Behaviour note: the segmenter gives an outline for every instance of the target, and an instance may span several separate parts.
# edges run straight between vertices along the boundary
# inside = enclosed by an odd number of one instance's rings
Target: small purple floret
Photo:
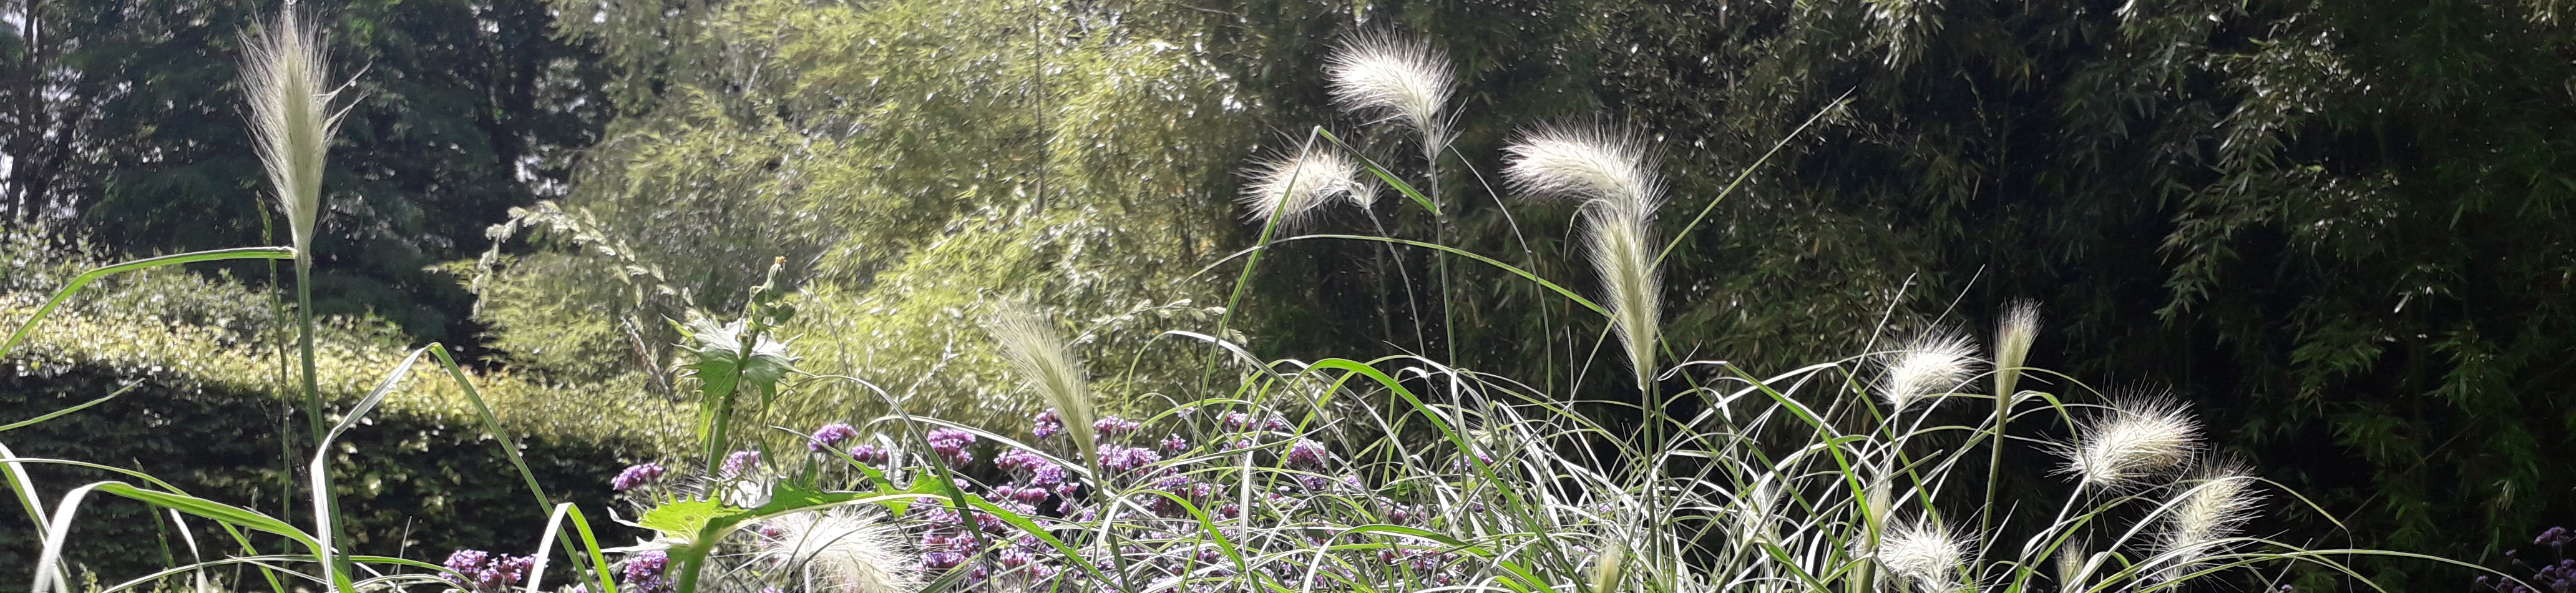
[[[810,437],[808,445],[810,450],[814,452],[823,452],[838,449],[839,444],[858,436],[858,432],[848,424],[836,422],[819,427]]]
[[[729,454],[722,465],[721,476],[729,478],[743,475],[746,470],[757,467],[762,460],[761,453],[755,450],[741,450]]]
[[[625,469],[611,481],[612,488],[617,491],[623,491],[652,482],[665,474],[667,470],[662,466],[655,463],[645,463],[631,466]]]

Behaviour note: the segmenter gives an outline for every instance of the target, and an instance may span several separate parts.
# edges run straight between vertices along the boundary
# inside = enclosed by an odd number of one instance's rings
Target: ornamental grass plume
[[[1328,60],[1326,69],[1332,99],[1349,111],[1374,114],[1382,121],[1396,121],[1423,133],[1427,151],[1446,142],[1452,131],[1442,110],[1456,87],[1450,62],[1427,41],[1381,32],[1361,35],[1344,42]]]
[[[1604,303],[1636,373],[1637,387],[1645,392],[1653,379],[1659,325],[1661,284],[1657,247],[1651,227],[1652,214],[1660,204],[1663,186],[1645,142],[1633,132],[1615,131],[1596,125],[1542,127],[1531,131],[1507,147],[1506,176],[1523,194],[1572,197],[1584,200],[1583,229],[1590,258],[1602,280]]]
[[[1911,581],[1923,593],[1949,593],[1968,589],[1960,577],[1965,572],[1969,544],[1955,536],[1941,523],[1927,519],[1919,519],[1912,523],[1899,526],[1891,531],[1879,548],[1878,559],[1893,575]]]
[[[1928,395],[1954,390],[1976,369],[1975,347],[1967,335],[1952,329],[1931,329],[1913,340],[1888,364],[1881,388],[1881,395],[1893,409],[1902,409],[1912,402]]]
[[[2252,480],[2241,465],[2231,462],[2210,462],[2204,461],[2191,477],[2175,484],[2180,496],[2165,513],[2156,541],[2156,551],[2169,559],[2168,567],[2160,573],[2163,580],[2174,580],[2198,567],[2208,558],[2225,552],[2230,538],[2255,514],[2261,498],[2253,491]]]
[[[1095,416],[1087,372],[1055,328],[1051,319],[1025,304],[1007,303],[1000,306],[987,325],[1003,356],[1023,383],[1038,394],[1059,416],[1062,426],[1079,448],[1087,462],[1097,462],[1098,458],[1093,435]]]
[[[309,247],[318,212],[321,179],[330,140],[347,111],[333,111],[331,104],[339,90],[323,90],[326,68],[322,38],[307,26],[293,8],[287,8],[273,25],[256,29],[245,36],[244,87],[258,153],[288,221],[298,259],[310,265]]]
[[[797,590],[839,593],[901,593],[916,584],[920,559],[905,551],[905,535],[892,525],[876,522],[846,510],[800,512],[763,522],[757,555],[762,560],[787,568],[803,582]]]
[[[2183,405],[2165,396],[2148,396],[2115,401],[2093,420],[2078,430],[2074,443],[2060,447],[2060,454],[2068,460],[2061,472],[2076,475],[2084,487],[2109,489],[2135,485],[2154,475],[2180,466],[2199,449],[2200,426]]]
[[[2041,320],[2040,308],[2037,302],[2028,300],[2016,300],[2007,304],[1997,325],[1995,336],[1995,371],[1993,375],[1996,397],[2009,399],[2017,390],[2017,383],[2029,351],[2036,338]]]
[[[2052,563],[2061,593],[2073,593],[2085,590],[2087,577],[2086,565],[2090,559],[2081,542],[2070,541],[2055,554]]]
[[[1614,539],[1607,542],[1595,558],[1589,571],[1591,591],[1598,593],[1613,591],[1620,581],[1627,554],[1625,542]]]
[[[1313,215],[1336,199],[1347,199],[1365,208],[1370,205],[1375,190],[1362,180],[1364,173],[1358,162],[1337,151],[1318,147],[1305,150],[1292,157],[1259,163],[1248,175],[1250,181],[1244,189],[1240,199],[1247,221],[1272,223],[1282,228],[1295,228],[1312,219]]]

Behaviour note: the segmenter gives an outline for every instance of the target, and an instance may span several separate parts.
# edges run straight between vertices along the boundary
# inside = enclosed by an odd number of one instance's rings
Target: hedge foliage
[[[310,522],[302,497],[280,501],[310,454],[285,373],[291,360],[275,349],[293,334],[276,322],[268,297],[235,283],[163,272],[109,281],[47,321],[29,342],[0,363],[0,422],[11,422],[98,398],[131,383],[136,387],[113,401],[64,417],[0,434],[0,440],[22,457],[85,461],[144,471],[197,495]],[[531,550],[545,516],[459,389],[433,361],[424,360],[384,403],[332,446],[334,486],[356,552],[426,556],[457,548]],[[610,519],[606,478],[684,438],[693,411],[684,403],[641,397],[636,385],[555,386],[495,372],[468,373],[503,425],[516,434],[538,480],[556,499],[577,502],[612,546],[626,537]],[[186,542],[142,505],[110,498],[91,498],[75,521],[69,557],[111,584],[190,557]],[[408,351],[383,323],[336,318],[317,331],[318,382],[336,410],[361,398],[397,366]],[[0,240],[0,319],[14,328],[50,290],[89,261],[30,255],[39,245],[19,237]],[[34,555],[32,527],[22,512],[0,513],[0,582],[23,582]],[[33,478],[48,505],[77,485],[121,476],[95,470],[31,464]],[[189,525],[208,554],[222,554],[228,543],[201,521]]]

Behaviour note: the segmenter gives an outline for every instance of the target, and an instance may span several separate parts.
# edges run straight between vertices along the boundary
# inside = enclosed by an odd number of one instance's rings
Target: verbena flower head
[[[730,478],[744,475],[746,470],[757,468],[761,461],[761,452],[754,450],[741,450],[730,453],[721,466],[721,477]]]
[[[939,428],[929,432],[925,439],[932,450],[957,465],[964,465],[971,462],[973,457],[966,449],[978,440],[971,432],[954,428]]]
[[[1382,32],[1358,36],[1343,43],[1328,61],[1326,71],[1332,98],[1350,111],[1376,115],[1382,121],[1397,121],[1424,133],[1433,145],[1446,143],[1450,128],[1442,112],[1456,86],[1450,62],[1427,41]]]
[[[1061,414],[1051,407],[1042,411],[1033,418],[1032,422],[1031,435],[1035,438],[1041,440],[1047,439],[1062,431],[1065,426]]]
[[[890,452],[874,444],[861,444],[854,446],[847,450],[849,457],[858,463],[874,465],[888,462],[891,458]]]
[[[249,33],[244,44],[248,49],[242,68],[257,149],[280,206],[285,213],[299,260],[310,262],[309,248],[319,209],[320,185],[329,143],[346,111],[334,111],[331,103],[339,91],[323,89],[327,75],[322,40],[291,7],[282,12],[277,22]]]
[[[1330,455],[1325,449],[1322,443],[1309,439],[1301,439],[1292,445],[1287,454],[1287,461],[1291,465],[1313,469],[1321,469],[1329,459]]]
[[[809,511],[784,516],[764,523],[765,534],[775,534],[761,539],[757,553],[761,559],[800,574],[805,582],[823,585],[819,590],[847,593],[899,593],[916,584],[919,561],[904,550],[904,535],[897,529],[846,511]]]
[[[1881,395],[1892,409],[1901,409],[1924,396],[1953,390],[1976,369],[1975,348],[1966,334],[1950,329],[1933,329],[1915,339],[1889,363],[1880,389]]]
[[[1910,581],[1925,593],[1949,593],[1968,589],[1961,577],[1969,554],[1967,543],[1950,533],[1947,527],[1935,521],[1925,519],[1897,526],[1887,535],[1878,552],[1878,559],[1894,575]]]
[[[627,467],[611,480],[612,489],[619,491],[625,491],[655,481],[665,474],[667,470],[658,464],[648,462]]]
[[[659,550],[648,550],[629,555],[624,561],[621,573],[621,583],[627,587],[621,590],[636,591],[640,593],[669,593],[675,589],[675,584],[667,573],[669,558],[666,552]]]
[[[1037,393],[1060,417],[1061,426],[1073,432],[1073,438],[1087,460],[1095,458],[1090,425],[1094,417],[1088,373],[1057,331],[1052,320],[1024,304],[1006,303],[999,307],[986,327],[997,342],[1001,354],[1026,386]]]
[[[1244,188],[1239,201],[1248,222],[1271,222],[1284,229],[1298,228],[1335,199],[1346,199],[1367,207],[1376,191],[1364,181],[1365,172],[1358,161],[1329,148],[1313,147],[1291,157],[1258,162],[1247,174],[1249,181]]]
[[[847,423],[835,422],[821,427],[810,435],[808,445],[810,451],[821,452],[836,450],[840,444],[858,436],[858,431]]]
[[[2192,478],[2176,483],[2180,498],[2167,510],[2157,540],[2157,552],[2171,556],[2172,563],[2163,573],[2167,579],[2177,578],[2195,569],[2204,559],[2227,551],[2225,539],[2235,535],[2244,522],[2251,519],[2259,502],[2259,496],[2254,492],[2252,479],[2247,476],[2241,466],[2225,462],[2205,462]]]
[[[534,558],[491,554],[483,551],[470,549],[453,551],[442,566],[455,574],[441,574],[441,579],[463,590],[475,593],[499,593],[524,580],[534,564]]]
[[[2060,449],[2067,462],[2061,471],[2076,475],[2086,487],[2118,488],[2137,484],[2152,476],[2180,466],[2199,449],[2200,427],[2184,406],[2166,397],[2134,397],[2114,403],[2093,421],[2080,429],[2075,442]]]

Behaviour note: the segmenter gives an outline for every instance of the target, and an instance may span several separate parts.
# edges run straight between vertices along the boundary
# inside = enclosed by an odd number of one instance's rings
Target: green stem
[[[325,445],[325,411],[323,399],[318,390],[314,336],[314,325],[311,301],[310,262],[308,254],[299,253],[296,261],[299,337],[303,391],[312,442],[317,444],[316,457],[327,454],[317,448]],[[343,542],[343,522],[335,496],[328,492],[309,493],[321,501],[329,516],[316,518],[324,525],[332,542]],[[335,574],[346,576],[354,567],[345,555],[325,553],[330,556]],[[317,463],[312,471],[324,471],[325,466]]]

